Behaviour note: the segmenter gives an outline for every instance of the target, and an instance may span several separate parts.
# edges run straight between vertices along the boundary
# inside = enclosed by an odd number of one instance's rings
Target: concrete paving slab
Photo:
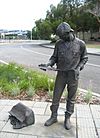
[[[65,115],[66,108],[65,107],[65,103],[63,103],[59,105],[58,111],[58,115],[63,116]],[[49,115],[50,116],[51,115],[50,104],[48,104],[45,111],[44,115]],[[76,113],[75,111],[72,115],[72,117],[76,117]]]
[[[1,132],[4,126],[5,126],[7,122],[3,121],[0,121],[0,130]]]
[[[81,127],[84,128],[82,127],[89,128],[94,128],[94,124],[92,118],[91,119],[87,118],[78,118],[77,123],[77,124],[80,129]]]
[[[100,129],[100,119],[98,118],[93,120],[95,121],[95,124],[97,129]]]
[[[66,103],[61,103],[60,102],[59,107],[66,109]]]
[[[50,116],[51,114],[51,110],[50,109],[51,103],[47,104],[47,107],[46,107],[44,115],[46,115]],[[65,109],[61,103],[58,109],[58,115],[64,115]]]
[[[3,129],[2,131],[5,132],[3,131],[7,132],[20,134],[27,135],[39,136],[46,137],[44,136],[48,137],[49,137],[49,136],[53,138],[54,137],[60,136],[59,137],[63,136],[64,138],[68,137],[75,138],[76,136],[75,121],[74,117],[72,120],[71,118],[71,121],[73,125],[72,124],[72,129],[70,130],[65,130],[63,125],[63,121],[62,116],[59,120],[59,122],[58,122],[53,125],[49,127],[45,127],[44,124],[44,123],[48,118],[48,116],[36,116],[36,123],[33,125],[17,130],[13,129],[9,121],[7,123]]]
[[[58,137],[54,137],[46,136],[48,137],[42,136],[44,137],[39,136],[38,138],[66,138],[62,136],[63,137],[59,137],[58,135]],[[73,137],[69,137],[67,138],[71,138]]]
[[[33,107],[32,109],[35,115],[44,115],[45,112],[45,108],[35,108]]]
[[[10,133],[14,133],[19,134],[20,133],[18,129],[16,130],[17,129],[13,129],[12,124],[11,126],[10,121],[8,121],[5,125],[2,130],[2,132]],[[21,132],[21,129],[20,130]]]
[[[30,101],[22,100],[21,103],[29,107],[33,107],[35,103],[35,101]]]
[[[92,119],[92,116],[90,111],[87,112],[83,110],[77,110],[77,117],[80,118],[88,118]]]
[[[5,106],[3,105],[8,105],[8,104],[10,100],[5,100],[7,99],[3,100],[0,99],[0,105],[3,106],[1,105]]]
[[[100,138],[100,129],[97,129],[98,137],[99,138]]]
[[[23,135],[19,134],[17,138],[39,138],[37,136],[27,135]]]
[[[33,101],[29,101],[23,100],[19,101],[21,100],[10,100],[8,104],[6,105],[11,106],[12,106],[12,107],[20,102],[25,105],[29,107],[33,107],[33,106],[35,102]]]
[[[48,104],[48,102],[41,102],[43,103],[39,102],[35,102],[33,107],[38,108],[46,108]]]
[[[9,103],[8,101],[7,106],[13,106],[18,103],[22,101],[18,100],[9,100]]]
[[[1,112],[0,115],[0,121],[6,121],[7,122],[9,114],[6,112]]]
[[[4,100],[0,100],[1,103],[0,108],[1,109],[0,114],[0,129],[1,133],[0,134],[0,138],[8,138],[12,137],[16,138],[17,135],[17,138],[27,138],[25,137],[32,138],[74,138],[99,138],[100,136],[100,115],[100,106],[94,105],[85,105],[76,104],[75,107],[74,115],[72,116],[71,117],[72,129],[70,130],[66,130],[64,127],[64,117],[65,107],[66,107],[65,103],[61,103],[59,107],[58,114],[58,122],[49,127],[44,126],[45,121],[49,118],[51,114],[50,107],[51,103],[44,102],[28,101],[19,101],[21,102],[27,106],[28,106],[34,111],[35,115],[35,124],[32,125],[21,129],[13,129],[11,124],[10,123],[10,119],[8,122],[8,118],[9,114],[8,111],[16,104],[19,102],[18,100],[6,100],[6,103]],[[95,128],[96,125],[96,130]],[[76,122],[77,120],[77,124]],[[3,135],[4,134],[6,135]],[[3,136],[5,137],[2,137]]]
[[[66,109],[62,107],[59,107],[58,110],[58,115],[61,116],[65,116],[65,113]],[[74,118],[72,117],[76,117],[76,110],[75,108],[74,112],[71,117]]]
[[[90,105],[90,106],[92,112],[93,118],[99,118],[100,120],[100,105]]]
[[[90,111],[89,105],[87,104],[75,104],[75,106],[77,109],[83,111],[81,110],[86,111]]]
[[[48,137],[42,136],[44,137],[39,136],[38,138],[65,138],[63,137],[54,137],[46,136]]]
[[[74,112],[71,116],[72,118],[76,118],[77,110],[75,107]]]
[[[90,105],[91,109],[100,109],[100,105],[99,105],[93,104],[95,105],[91,104]]]
[[[65,138],[63,137],[58,137],[60,136],[56,137],[52,137],[48,136],[47,137],[43,136],[44,137],[39,136],[38,138]],[[69,138],[70,138],[70,137],[69,136]]]
[[[94,128],[86,128],[80,127],[82,128],[78,128],[78,138],[98,138],[98,136],[97,136]]]
[[[11,110],[12,106],[9,106],[5,105],[2,110],[1,113],[6,112],[7,113]]]
[[[1,132],[0,134],[0,138],[18,138],[18,134],[9,133]]]
[[[51,116],[49,115],[51,115],[50,104],[48,104],[45,110],[44,116],[45,115]]]
[[[0,112],[1,112],[4,106],[3,105],[1,106],[0,104]]]

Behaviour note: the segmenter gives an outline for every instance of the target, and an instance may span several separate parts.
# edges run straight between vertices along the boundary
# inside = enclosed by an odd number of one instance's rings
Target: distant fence
[[[87,42],[88,41],[92,40],[96,41],[100,41],[100,32],[90,33],[90,31],[88,32],[84,32],[84,33],[82,32],[78,32],[77,35],[78,38],[82,39]]]

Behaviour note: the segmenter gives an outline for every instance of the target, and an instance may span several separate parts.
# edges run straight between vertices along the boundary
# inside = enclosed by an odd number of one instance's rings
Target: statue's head
[[[70,38],[73,33],[71,33],[75,31],[69,26],[71,25],[67,24],[69,23],[63,22],[57,27],[56,33],[59,37],[65,41],[70,41]]]

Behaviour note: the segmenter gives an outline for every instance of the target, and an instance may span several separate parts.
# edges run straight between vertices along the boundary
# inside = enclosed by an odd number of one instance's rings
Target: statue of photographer
[[[57,113],[61,96],[67,83],[68,96],[66,98],[66,107],[64,125],[65,129],[69,130],[71,127],[70,117],[74,111],[74,106],[76,94],[77,89],[78,85],[79,72],[84,68],[84,66],[88,60],[86,48],[84,41],[81,40],[74,35],[74,30],[72,29],[71,28],[69,24],[65,22],[62,22],[57,28],[56,33],[59,37],[60,39],[56,42],[54,51],[52,56],[47,64],[40,64],[46,67],[50,66],[52,67],[55,63],[57,66],[57,73],[54,90],[53,95],[52,104],[50,107],[51,112],[51,117],[46,121],[44,125],[47,126],[49,126],[57,122]]]

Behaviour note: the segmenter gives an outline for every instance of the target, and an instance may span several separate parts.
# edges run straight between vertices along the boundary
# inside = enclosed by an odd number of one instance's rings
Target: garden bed
[[[15,64],[12,63],[8,65],[0,65],[0,99],[15,99],[24,100],[41,101],[52,102],[52,97],[53,93],[54,85],[55,78],[53,78],[44,73],[27,69],[21,66],[19,66]],[[81,103],[81,104],[85,103],[96,104],[100,104],[100,98],[95,96],[94,97],[92,93],[90,90],[85,93],[81,92],[83,91],[78,90],[76,98],[76,103]],[[61,102],[66,102],[67,92],[66,88],[61,98]]]
[[[23,91],[20,95],[16,96],[9,96],[0,94],[0,99],[6,99],[15,100],[13,99],[26,100],[35,101],[42,102],[40,101],[45,102],[52,102],[52,98],[49,96],[47,92],[41,91],[39,91],[35,93],[32,97],[29,96],[24,92]],[[96,104],[100,105],[100,98],[95,96],[92,96],[91,99],[86,99],[86,94],[85,94],[81,92],[79,92],[79,93],[76,97],[76,103],[83,104]],[[65,103],[66,101],[66,97],[62,96],[60,102]]]

